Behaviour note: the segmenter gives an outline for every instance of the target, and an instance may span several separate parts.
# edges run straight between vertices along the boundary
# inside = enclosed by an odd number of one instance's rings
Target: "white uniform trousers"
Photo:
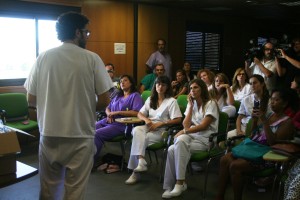
[[[233,117],[237,116],[236,115],[236,108],[232,105],[227,105],[229,106],[225,106],[220,110],[223,112],[227,113],[230,118]]]
[[[237,132],[235,128],[234,130],[229,131],[227,134],[227,138],[231,138],[232,137],[237,136]],[[246,129],[246,124],[241,124],[241,129],[244,133]]]
[[[203,141],[197,140],[192,138],[192,136],[187,134],[182,134],[184,135],[181,135],[175,139],[174,144],[169,147],[168,152],[165,170],[163,189],[167,190],[168,189],[172,190],[175,185],[177,179],[178,180],[185,180],[186,171],[187,165],[190,159],[192,153],[198,151],[204,151],[208,149],[208,147]]]
[[[84,200],[86,189],[89,177],[93,164],[93,157],[96,150],[93,138],[74,138],[52,137],[41,136],[39,148],[39,165],[40,182],[41,186],[40,195],[40,200],[62,200],[60,199],[69,200]]]
[[[128,163],[128,169],[134,169],[137,167],[138,163],[138,155],[140,155],[145,156],[145,152],[147,147],[152,144],[159,142],[162,140],[162,134],[164,130],[165,132],[165,128],[160,128],[156,130],[158,131],[148,132],[148,128],[147,125],[141,125],[143,126],[138,126],[133,129],[132,133],[133,137],[132,142],[131,151]]]

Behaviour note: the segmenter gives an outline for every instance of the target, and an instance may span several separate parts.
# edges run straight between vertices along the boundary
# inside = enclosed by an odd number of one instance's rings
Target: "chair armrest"
[[[244,135],[236,135],[238,136],[234,136],[227,139],[226,143],[227,147],[231,148],[235,142],[237,140],[246,138],[246,136]]]
[[[227,133],[215,132],[217,133],[214,133],[210,134],[209,139],[209,149],[208,149],[209,151],[214,147],[217,145],[215,143],[218,141],[214,139],[220,136],[226,136]]]
[[[173,125],[168,128],[168,133],[167,142],[167,146],[170,146],[172,143],[174,139],[174,134],[175,136],[178,131],[183,129],[183,126],[179,124],[177,125]]]

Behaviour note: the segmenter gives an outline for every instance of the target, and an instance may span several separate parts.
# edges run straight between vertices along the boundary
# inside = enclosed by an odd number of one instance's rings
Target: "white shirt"
[[[212,133],[218,132],[219,116],[219,112],[218,107],[216,102],[212,100],[209,101],[208,101],[203,110],[202,107],[202,105],[199,109],[196,102],[194,102],[194,104],[192,114],[192,126],[195,126],[201,124],[201,122],[205,117],[209,115],[213,117],[214,119],[207,129],[199,132],[188,134],[195,139],[202,141],[207,144],[208,144],[208,140],[207,139],[210,135]],[[184,114],[187,115],[189,109],[191,105],[189,103]]]
[[[150,97],[148,97],[144,105],[140,110],[141,113],[155,123],[156,122],[165,122],[171,119],[174,119],[182,116],[179,106],[177,102],[173,97],[169,98],[165,98],[160,106],[155,110],[152,108],[150,108]]]
[[[254,93],[249,95],[243,99],[242,99],[238,113],[245,116],[246,117],[242,118],[241,123],[245,125],[246,124],[247,124],[251,117],[253,110],[254,102],[255,98],[255,94]],[[270,106],[268,106],[266,114],[266,117],[271,111]]]
[[[240,90],[239,88],[233,93],[234,99],[234,100],[239,101],[240,101],[247,96],[252,93],[251,87],[249,83],[246,83],[244,87]],[[231,85],[231,89],[232,91],[232,87]]]
[[[85,138],[94,138],[96,115],[96,100],[95,95],[99,95],[107,91],[114,86],[107,73],[103,62],[97,54],[70,43],[65,43],[57,48],[51,49],[41,54],[37,59],[33,67],[31,72],[24,85],[28,92],[37,97],[37,114],[39,127],[41,135],[45,136],[60,137]]]

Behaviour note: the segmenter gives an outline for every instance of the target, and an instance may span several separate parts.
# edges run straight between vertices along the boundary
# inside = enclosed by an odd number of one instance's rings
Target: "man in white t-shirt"
[[[109,95],[108,90],[114,85],[107,73],[102,60],[97,54],[87,50],[85,48],[90,32],[87,27],[89,20],[84,16],[78,13],[73,12],[69,12],[61,15],[57,20],[56,27],[58,37],[63,43],[61,46],[51,49],[39,55],[24,85],[27,91],[29,105],[36,106],[40,133],[39,160],[40,186],[40,199],[75,199],[79,200],[84,199],[86,188],[91,170],[93,165],[93,158],[95,151],[94,140],[96,116],[96,110],[103,110],[109,102]]]
[[[274,46],[272,43],[268,42],[264,44],[262,48],[263,52],[263,57],[261,60],[255,57],[254,57],[253,61],[249,67],[249,64],[251,63],[245,62],[245,70],[248,76],[250,77],[254,74],[258,74],[264,77],[267,89],[271,92],[275,88],[276,84],[276,77],[277,75],[276,66],[274,54]]]

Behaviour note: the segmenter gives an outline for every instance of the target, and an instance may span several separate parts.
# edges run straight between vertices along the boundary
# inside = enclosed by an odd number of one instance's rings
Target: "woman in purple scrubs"
[[[117,122],[114,120],[118,118],[129,117],[137,117],[138,112],[143,105],[143,101],[140,94],[138,93],[136,88],[134,79],[129,75],[123,75],[120,79],[120,89],[117,95],[112,99],[110,103],[105,110],[107,117],[101,120],[96,123],[96,127],[95,144],[97,148],[97,151],[95,155],[95,159],[99,156],[100,152],[105,141],[107,141],[117,136],[124,134],[125,129],[126,125],[122,123]]]

